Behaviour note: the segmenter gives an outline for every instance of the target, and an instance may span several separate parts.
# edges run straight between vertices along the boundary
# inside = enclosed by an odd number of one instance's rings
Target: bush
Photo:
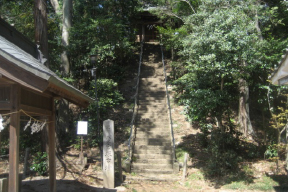
[[[30,169],[31,171],[35,171],[40,175],[45,175],[47,172],[47,167],[48,169],[47,162],[47,153],[45,152],[41,153],[43,152],[37,152],[33,159],[32,166],[31,164]]]
[[[105,79],[101,78],[103,79],[97,79],[97,95],[99,103],[98,102],[99,108],[99,122],[101,122],[105,119],[109,118],[108,113],[108,111],[121,104],[124,100],[123,95],[119,92],[118,88],[118,84],[111,79]],[[97,117],[98,117],[97,112],[97,102],[95,102],[89,106],[88,111],[91,115],[90,114],[89,122],[91,122],[89,125],[89,135],[88,139],[89,145],[93,147],[97,145],[97,140],[101,141],[102,136],[100,131],[99,139],[98,137],[97,139],[97,126],[98,128],[97,122],[98,122]],[[89,94],[92,98],[96,98],[95,87],[95,81],[93,80],[90,85],[90,90]],[[100,130],[102,129],[102,126],[101,128],[102,123],[100,123],[99,124],[100,128]]]
[[[221,176],[225,175],[228,171],[232,171],[237,169],[238,167],[238,163],[243,159],[240,155],[241,150],[241,146],[239,138],[234,136],[233,134],[227,132],[225,133],[221,133],[220,130],[213,130],[211,133],[211,139],[209,143],[207,148],[209,153],[210,153],[210,158],[208,162],[208,169],[207,174],[210,176]]]

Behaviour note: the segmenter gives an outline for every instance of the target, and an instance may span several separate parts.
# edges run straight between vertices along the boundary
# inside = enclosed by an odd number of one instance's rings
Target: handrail
[[[132,97],[134,97],[134,103],[132,119],[130,125],[130,135],[128,143],[128,158],[126,160],[130,159],[129,160],[130,163],[131,161],[133,152],[132,154],[131,150],[132,151],[131,147],[131,143],[133,143],[135,138],[135,129],[132,128],[135,128],[134,124],[137,111],[135,109],[139,108],[138,107],[137,102],[138,104],[138,95],[139,81],[141,69],[142,60],[143,48],[143,40],[141,43],[141,49],[140,53],[138,73],[137,78],[137,82],[135,88],[136,86],[136,94]]]
[[[167,102],[169,113],[170,124],[171,130],[171,134],[173,147],[172,150],[173,154],[173,158],[174,162],[176,161],[175,144],[173,128],[173,124],[171,110],[170,99],[168,90],[167,81],[166,69],[165,64],[163,50],[163,46],[161,42],[160,44],[162,57],[163,69],[165,77],[165,84],[166,90]]]

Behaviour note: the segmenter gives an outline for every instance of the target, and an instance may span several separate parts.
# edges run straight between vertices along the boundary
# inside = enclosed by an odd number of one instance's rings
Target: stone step
[[[158,116],[157,117],[161,116],[165,116],[166,118],[167,114],[167,109],[163,108],[165,109],[151,109],[147,108],[149,109],[145,109],[141,108],[143,109],[138,109],[137,114],[138,115],[147,115],[151,114],[149,115],[153,114],[157,116],[154,117]]]
[[[149,118],[148,117],[156,119],[163,117],[168,118],[168,110],[166,109],[161,110],[147,109],[148,110],[141,109],[143,110],[138,110],[137,112],[137,116],[140,118],[144,116],[145,116],[145,119]]]
[[[135,156],[133,158],[134,160],[133,161],[134,163],[153,164],[172,164],[173,162],[173,161],[172,157],[170,157],[167,159],[152,159],[142,158],[138,158]]]
[[[167,106],[167,101],[166,96],[160,98],[150,97],[141,97],[141,95],[139,95],[138,100],[138,105],[162,105],[160,104]]]
[[[150,95],[152,96],[147,95],[143,95],[139,94],[138,97],[139,100],[144,100],[148,101],[155,100],[160,100],[158,101],[162,100],[166,102],[166,95]]]
[[[151,77],[149,78],[140,78],[140,90],[141,88],[141,87],[145,86],[158,87],[165,87],[165,82],[163,78],[155,77],[156,78],[152,77]]]
[[[159,121],[164,122],[170,122],[169,119],[168,114],[164,114],[150,113],[139,112],[141,113],[138,113],[136,118],[136,122],[139,126],[140,123],[149,122],[156,122],[156,120],[158,125],[159,125],[158,123]]]
[[[133,154],[136,155],[143,155],[150,154],[157,155],[155,154],[164,155],[170,155],[172,154],[172,150],[170,146],[170,149],[164,150],[155,149],[153,150],[154,149],[149,150],[141,149],[134,149]]]
[[[156,72],[151,73],[153,72],[143,72],[142,75],[146,77],[155,77],[153,78],[157,77],[161,77],[164,76]]]
[[[163,129],[159,129],[162,131],[155,131],[156,130],[150,131],[141,131],[144,129],[137,129],[136,138],[149,138],[170,137],[171,134],[170,133],[167,129],[167,131],[163,131],[161,130]]]
[[[162,89],[166,89],[166,85],[165,85],[164,81],[160,83],[158,82],[141,82],[140,80],[139,84],[140,82],[139,86],[139,90],[152,89],[159,89],[157,88]]]
[[[146,104],[140,104],[139,102],[138,107],[138,109],[145,108],[145,107],[148,108],[155,108],[155,109],[159,108],[163,108],[163,107],[167,109],[168,105],[167,107],[166,103],[160,103]]]
[[[147,66],[143,67],[141,70],[141,73],[140,78],[153,78],[153,76],[155,76],[154,78],[158,78],[162,79],[163,78],[163,74],[164,74],[162,69],[156,69],[152,67],[149,66],[145,67]]]
[[[165,110],[169,110],[167,109],[167,105],[163,104],[153,105],[147,105],[141,104],[143,105],[138,105],[138,111],[141,110],[148,110],[146,109],[151,110],[155,110],[159,111],[157,110],[163,110],[161,111]]]
[[[144,77],[139,79],[144,82],[146,81],[153,82],[157,82],[164,81],[158,78],[150,78]]]
[[[170,164],[167,163],[163,164],[157,164],[141,163],[135,163],[133,162],[132,166],[134,170],[139,169],[137,170],[146,169],[153,169],[166,170],[173,169],[173,167],[172,163]]]
[[[169,140],[163,140],[165,141],[159,140],[153,140],[149,139],[143,140],[140,138],[137,140],[136,138],[135,144],[136,146],[139,145],[157,146],[168,147],[170,146],[171,148],[171,141]]]
[[[157,62],[143,62],[141,66],[141,67],[148,66],[154,67],[157,66],[161,68],[163,68],[163,64],[161,60]],[[152,56],[151,59],[152,59],[156,58]]]
[[[164,90],[155,90],[151,91],[143,90],[139,89],[141,90],[137,93],[140,95],[147,96],[154,96],[152,97],[157,96],[166,96],[166,91]]]
[[[168,131],[166,132],[170,131],[170,126],[166,125],[168,126],[158,127],[151,127],[147,126],[147,127],[140,125],[137,126],[137,131],[144,132],[142,131],[147,132],[147,131],[152,132],[156,131],[159,132],[163,132]]]
[[[167,105],[166,98],[165,96],[165,99],[154,99],[156,98],[152,99],[149,100],[144,98],[143,99],[139,99],[138,102],[139,105],[149,105],[153,104],[154,105],[163,104]]]
[[[173,174],[173,169],[165,169],[161,170],[157,169],[135,169],[131,168],[132,172],[142,174],[153,174],[153,176],[163,174],[163,175],[165,174],[169,175],[167,174]]]
[[[154,154],[168,154],[172,153],[172,147],[171,145],[165,146],[164,145],[158,146],[152,145],[138,144],[140,145],[135,145],[134,148],[135,152],[139,154],[142,153],[146,154],[144,153],[148,152]]]
[[[136,135],[136,142],[141,143],[141,142],[145,143],[145,142],[149,144],[147,145],[152,144],[152,146],[155,142],[156,144],[160,143],[164,145],[168,145],[170,144],[171,146],[171,139],[170,137],[166,137],[162,136],[157,138],[152,137],[154,138],[149,137],[151,138],[145,138],[137,137]]]
[[[136,153],[132,156],[135,157],[137,159],[148,159],[150,160],[155,159],[159,159],[159,160],[163,159],[167,160],[168,159],[173,160],[172,154],[159,154],[143,153],[136,154],[138,153]]]
[[[147,113],[143,112],[145,113],[140,112],[139,114],[139,111],[136,118],[136,122],[138,123],[147,122],[154,122],[163,121],[161,122],[165,121],[169,122],[169,120],[168,113],[165,112],[165,114],[157,113]]]
[[[162,170],[156,169],[141,169],[133,168],[131,167],[132,172],[142,174],[153,174],[155,177],[155,175],[164,174],[173,174],[173,169],[160,169]]]
[[[143,118],[139,117],[141,118],[136,118],[135,126],[140,125],[150,126],[154,126],[158,127],[156,126],[168,125],[166,124],[170,125],[170,121],[168,119],[168,115],[167,118],[158,119],[156,118]]]
[[[155,91],[166,91],[166,89],[165,84],[164,86],[154,87],[147,86],[143,86],[139,88],[139,92],[142,91],[148,91],[146,92]]]

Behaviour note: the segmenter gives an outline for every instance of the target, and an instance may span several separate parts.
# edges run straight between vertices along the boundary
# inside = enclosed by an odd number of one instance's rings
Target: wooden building
[[[152,42],[159,41],[159,33],[157,29],[157,26],[162,26],[163,24],[163,23],[158,17],[154,15],[149,12],[149,9],[145,9],[144,11],[139,14],[139,18],[137,28],[137,33],[136,38],[137,36],[136,42],[140,42],[144,39],[145,42]]]
[[[0,114],[10,114],[10,133],[9,154],[9,192],[19,192],[19,142],[20,116],[25,115],[38,116],[48,121],[49,147],[49,169],[50,191],[56,192],[56,177],[55,154],[55,111],[54,104],[56,99],[64,98],[73,103],[82,107],[87,107],[93,100],[60,78],[41,63],[38,49],[35,45],[16,30],[4,21],[0,19]]]
[[[286,49],[284,53],[284,55],[282,55],[282,58],[279,64],[277,69],[274,72],[271,77],[272,84],[279,85],[287,85],[288,83],[288,49]]]

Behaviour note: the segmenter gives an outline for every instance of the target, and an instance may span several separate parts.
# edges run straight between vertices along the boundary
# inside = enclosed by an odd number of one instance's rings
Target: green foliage
[[[43,152],[38,152],[34,155],[33,160],[33,161],[30,167],[30,170],[35,171],[40,175],[45,175],[47,172],[48,167],[47,162],[47,153],[45,152],[41,153]]]
[[[101,122],[109,117],[107,113],[116,106],[120,104],[124,101],[124,99],[122,95],[118,90],[118,84],[111,79],[107,79],[101,78],[102,79],[97,79],[97,92],[98,102],[100,117],[99,121]],[[89,127],[89,133],[90,137],[95,138],[91,140],[91,144],[92,146],[96,145],[96,140],[95,140],[97,129],[98,129],[97,120],[98,115],[97,114],[97,102],[95,101],[94,103],[89,106],[88,111],[90,115],[89,123],[90,121]],[[89,94],[94,100],[96,96],[95,91],[95,81],[91,81]],[[100,123],[100,127],[102,126]]]
[[[100,57],[97,64],[98,69],[98,73],[101,77],[112,78],[118,81],[119,79],[119,75],[124,72],[120,70],[125,66],[129,65],[129,61],[134,58],[133,52],[134,48],[135,32],[133,28],[134,26],[134,20],[136,12],[136,8],[138,5],[138,1],[134,0],[130,1],[102,1],[100,0],[94,1],[88,4],[84,0],[74,1],[74,23],[71,32],[71,36],[69,48],[69,54],[71,58],[72,68],[73,73],[78,76],[79,71],[83,70],[83,65],[87,65],[90,69],[89,55],[99,53]]]
[[[97,80],[97,94],[99,103],[99,107],[101,110],[101,112],[106,112],[110,107],[110,109],[117,105],[119,105],[124,99],[122,95],[118,90],[118,84],[111,79],[106,79],[102,78]],[[91,85],[90,90],[90,96],[93,98],[95,98],[96,94],[95,93],[95,81],[92,81],[90,85]]]
[[[32,0],[24,0],[16,1],[4,0],[0,0],[0,15],[2,19],[11,24],[18,30],[32,40],[34,39],[34,20],[33,13],[34,1]]]
[[[227,132],[223,133],[219,130],[212,130],[210,138],[207,145],[207,150],[210,156],[205,173],[208,176],[223,176],[229,173],[232,173],[239,170],[239,163],[246,159],[258,158],[260,156],[260,152],[259,148],[252,144],[246,143],[240,139],[241,134],[238,132]],[[246,170],[244,177],[249,174]]]
[[[208,168],[206,174],[209,176],[224,176],[227,172],[237,170],[238,166],[238,164],[242,159],[240,155],[240,140],[232,135],[228,133],[224,133],[224,134],[217,130],[218,131],[213,131],[211,134],[211,139],[208,146],[208,152],[210,153],[210,157],[208,163]]]
[[[273,145],[269,145],[267,148],[267,149],[264,154],[266,158],[270,158],[269,159],[271,158],[278,157],[278,148],[277,144],[271,144]]]
[[[75,143],[73,145],[74,149],[80,150],[81,148],[81,138],[77,138],[75,141]]]
[[[225,185],[224,186],[225,189],[239,190],[242,191],[254,190],[261,191],[274,191],[276,186],[278,189],[279,183],[273,180],[274,179],[266,176],[263,176],[262,178],[256,181],[255,182],[248,185],[244,182],[246,181],[234,181],[229,184]],[[282,190],[285,191],[285,189]]]

